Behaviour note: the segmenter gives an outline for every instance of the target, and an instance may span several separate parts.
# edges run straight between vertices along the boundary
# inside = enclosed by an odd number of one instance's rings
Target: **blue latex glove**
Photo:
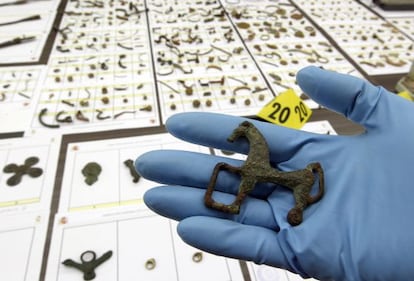
[[[325,194],[321,201],[308,207],[304,213],[304,221],[299,226],[293,227],[287,222],[286,215],[294,203],[292,193],[284,188],[263,184],[257,187],[244,201],[239,215],[230,215],[204,207],[203,199],[204,193],[216,162],[224,161],[240,167],[241,161],[209,155],[178,151],[155,151],[142,155],[136,162],[137,169],[144,177],[169,185],[148,190],[144,198],[149,208],[162,215],[180,221],[177,231],[185,242],[206,251],[225,256],[248,260],[290,270],[303,276],[327,280],[414,280],[414,221],[414,186],[413,179],[414,155],[414,107],[412,103],[357,78],[327,71],[314,67],[307,67],[298,73],[297,80],[302,89],[314,100],[324,106],[340,113],[365,127],[366,132],[356,136],[343,136],[321,135],[293,130],[261,122],[253,121],[268,141],[272,161],[283,171],[302,169],[310,162],[320,162],[325,172]],[[174,116],[168,120],[167,127],[170,133],[187,141],[212,147],[244,153],[248,152],[248,142],[243,138],[232,144],[225,140],[244,118],[204,113],[187,113]],[[235,175],[221,171],[214,195],[217,201],[228,202],[231,195],[237,193],[239,181]]]

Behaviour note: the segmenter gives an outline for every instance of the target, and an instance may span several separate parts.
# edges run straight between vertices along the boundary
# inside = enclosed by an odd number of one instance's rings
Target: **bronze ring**
[[[153,270],[156,266],[156,260],[153,258],[148,259],[145,263],[145,268],[148,270]]]
[[[203,253],[201,252],[195,252],[192,257],[193,262],[198,263],[200,263],[203,259]]]

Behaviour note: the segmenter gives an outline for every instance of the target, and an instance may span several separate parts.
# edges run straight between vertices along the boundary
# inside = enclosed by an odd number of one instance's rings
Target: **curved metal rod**
[[[55,124],[47,124],[43,119],[45,115],[46,115],[48,110],[47,108],[43,108],[40,113],[39,112],[38,119],[39,123],[45,127],[50,128],[59,128],[60,126],[61,125]]]

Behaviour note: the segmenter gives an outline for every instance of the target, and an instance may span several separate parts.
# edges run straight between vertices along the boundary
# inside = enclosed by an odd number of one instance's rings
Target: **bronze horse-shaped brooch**
[[[287,219],[292,226],[298,225],[302,222],[304,209],[311,204],[318,202],[322,197],[324,193],[324,175],[320,163],[312,163],[307,165],[305,169],[286,172],[280,171],[274,168],[270,164],[269,151],[267,143],[260,131],[249,121],[243,121],[232,133],[227,140],[232,142],[241,137],[245,137],[249,142],[250,148],[247,159],[241,167],[236,167],[223,162],[216,164],[204,197],[205,203],[208,207],[232,214],[238,214],[242,202],[249,192],[253,190],[256,184],[262,182],[268,182],[280,185],[288,188],[292,190],[295,201],[295,206],[288,212]],[[234,202],[228,205],[215,201],[212,197],[219,172],[221,169],[240,175],[241,179],[238,192]],[[310,193],[315,180],[315,173],[317,173],[319,180],[319,188],[317,194],[312,197]]]

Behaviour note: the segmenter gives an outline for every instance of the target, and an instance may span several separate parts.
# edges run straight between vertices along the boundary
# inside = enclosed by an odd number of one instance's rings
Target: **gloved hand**
[[[209,155],[179,151],[155,151],[142,155],[136,162],[136,168],[144,177],[168,185],[151,189],[145,195],[144,199],[149,208],[162,215],[180,221],[177,231],[185,242],[208,252],[287,269],[303,276],[326,280],[414,280],[414,221],[414,184],[412,175],[414,164],[414,105],[380,87],[376,87],[357,78],[323,70],[315,67],[306,67],[298,73],[297,80],[301,88],[314,100],[324,106],[340,113],[365,127],[365,133],[354,136],[321,135],[294,130],[256,121],[252,121],[269,143],[271,161],[284,171],[302,169],[311,162],[320,162],[325,172],[325,196],[318,202],[305,209],[303,222],[298,226],[293,227],[286,221],[286,215],[294,203],[291,191],[271,184],[260,184],[244,201],[239,215],[231,215],[205,207],[203,197],[215,164],[223,161],[239,167],[242,161]],[[176,114],[168,120],[167,127],[170,133],[184,140],[203,145],[243,153],[248,153],[248,142],[243,138],[231,144],[225,140],[244,118],[202,113]],[[238,191],[239,179],[231,173],[220,172],[213,198],[220,202],[229,202],[231,196]]]

